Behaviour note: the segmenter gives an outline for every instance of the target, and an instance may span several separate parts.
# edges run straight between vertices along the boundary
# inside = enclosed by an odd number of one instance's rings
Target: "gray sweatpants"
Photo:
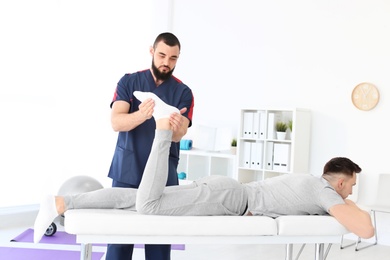
[[[172,131],[166,130],[156,130],[155,137],[147,163],[145,167],[142,180],[138,189],[128,188],[107,188],[94,191],[71,196],[65,196],[65,202],[67,209],[81,209],[85,208],[102,209],[123,209],[136,210],[140,213],[144,214],[163,215],[204,216],[211,215],[241,215],[245,212],[247,205],[247,193],[243,185],[232,179],[227,177],[215,175],[206,177],[193,182],[193,184],[165,187],[168,175],[168,166],[169,150],[171,143]]]

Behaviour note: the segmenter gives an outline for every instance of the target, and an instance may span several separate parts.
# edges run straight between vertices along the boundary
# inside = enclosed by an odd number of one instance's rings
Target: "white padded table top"
[[[109,235],[148,235],[161,236],[165,235],[174,236],[202,236],[206,235],[228,236],[232,235],[237,236],[259,236],[277,235],[278,231],[276,222],[273,218],[258,216],[168,216],[142,215],[132,211],[122,210],[86,209],[80,210],[70,210],[65,213],[65,231],[71,234],[86,235],[102,234]]]
[[[310,216],[307,215],[303,216],[282,216],[275,219],[278,225],[278,234],[287,236],[291,235],[296,236],[324,236],[343,235],[349,233],[351,233],[332,216]]]

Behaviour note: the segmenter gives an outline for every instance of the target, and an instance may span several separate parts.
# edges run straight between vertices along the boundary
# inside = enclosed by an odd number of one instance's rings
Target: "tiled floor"
[[[243,259],[248,260],[255,260],[264,259],[268,260],[277,259],[284,260],[285,252],[285,245],[186,245],[185,251],[177,250],[172,250],[172,260],[239,260]],[[390,247],[379,245],[368,248],[361,251],[355,252],[353,247],[351,247],[341,250],[338,245],[333,245],[330,250],[327,259],[330,260],[383,260],[390,259]],[[0,229],[0,246],[4,246],[45,248],[69,250],[78,250],[78,246],[60,246],[26,243],[14,243],[8,241],[28,228],[33,226],[24,224],[24,225]],[[310,260],[314,259],[314,246],[308,244],[304,249],[299,259],[304,260]],[[134,249],[133,260],[144,260],[144,253],[143,249]],[[299,252],[300,245],[295,245],[294,250],[294,256]],[[105,247],[94,248],[95,251],[105,252]],[[57,222],[58,229],[63,231],[63,227]],[[3,259],[6,260],[13,260],[11,259]]]

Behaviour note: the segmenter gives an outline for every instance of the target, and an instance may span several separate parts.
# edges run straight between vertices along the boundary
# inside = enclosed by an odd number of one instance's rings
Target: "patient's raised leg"
[[[172,140],[172,135],[173,133],[168,118],[165,118],[156,120],[156,127],[155,136],[150,153],[137,194],[136,207],[138,212],[146,214],[153,214],[157,202],[161,197],[165,188],[168,176],[168,168],[169,152]]]

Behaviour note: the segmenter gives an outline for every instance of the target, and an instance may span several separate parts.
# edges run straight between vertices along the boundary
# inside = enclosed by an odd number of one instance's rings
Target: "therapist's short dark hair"
[[[153,47],[155,49],[158,43],[162,41],[169,46],[173,47],[174,46],[178,46],[180,51],[181,47],[181,46],[180,42],[177,37],[173,34],[169,32],[165,32],[160,34],[159,34],[156,38],[154,42]]]

